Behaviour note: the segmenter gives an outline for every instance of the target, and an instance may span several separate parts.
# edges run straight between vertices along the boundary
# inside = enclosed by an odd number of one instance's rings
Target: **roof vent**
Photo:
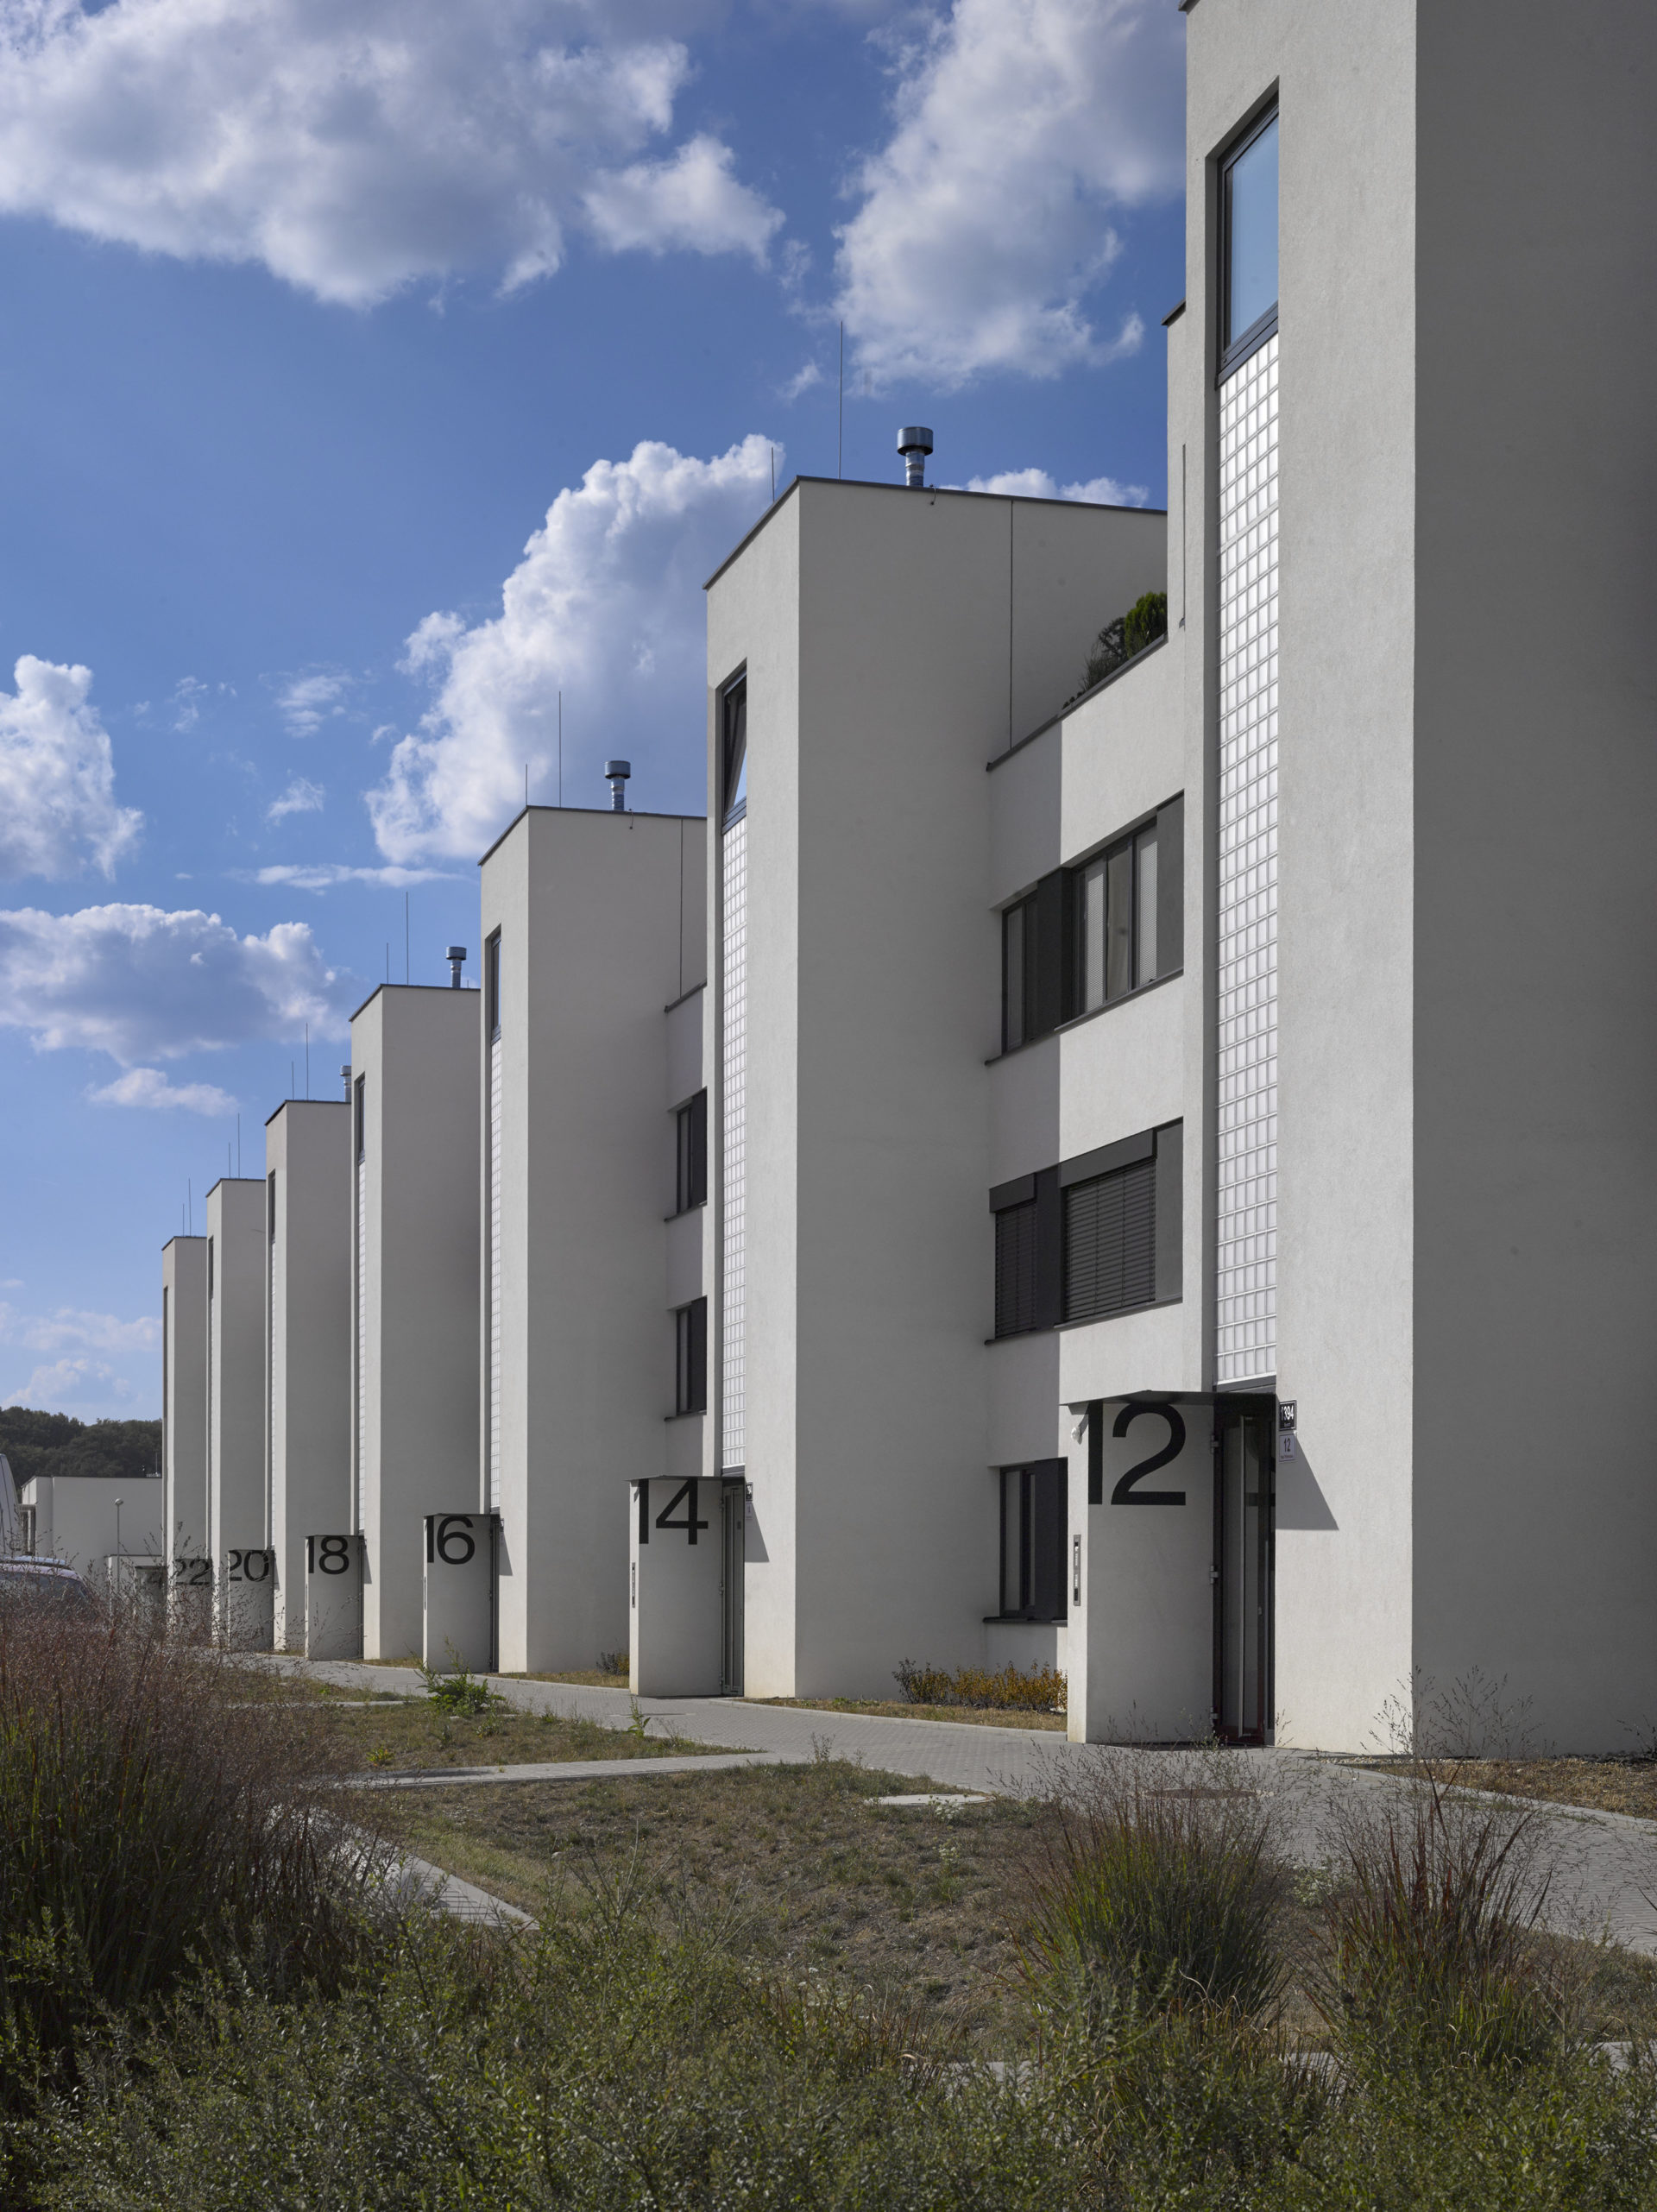
[[[444,956],[451,968],[451,988],[457,989],[462,988],[462,973],[468,949],[463,945],[450,944],[446,948]]]
[[[604,763],[603,774],[611,785],[611,811],[626,812],[626,784],[631,774],[630,762],[626,759],[609,759]]]
[[[351,1086],[352,1072],[351,1063],[348,1062],[342,1065],[339,1071],[342,1082],[344,1100],[349,1103],[351,1094]]]
[[[905,461],[907,488],[925,488],[925,459],[934,450],[933,432],[929,427],[917,425],[902,427],[898,435],[897,450]]]

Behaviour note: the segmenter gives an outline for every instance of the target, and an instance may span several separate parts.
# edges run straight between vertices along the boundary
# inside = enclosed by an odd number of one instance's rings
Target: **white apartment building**
[[[168,1239],[162,1251],[162,1472],[165,1487],[162,1541],[157,1548],[161,1556],[199,1553],[207,1540],[206,1402],[206,1238],[182,1234]]]
[[[702,1123],[700,1049],[705,933],[705,824],[697,817],[532,807],[520,816],[481,863],[483,981],[481,1099],[480,1506],[496,1519],[498,1665],[510,1672],[584,1669],[629,1647],[628,1526],[638,1485],[700,1466],[705,1320],[702,1195],[687,1149]]]
[[[712,858],[708,1004],[716,1282],[705,1475],[752,1494],[740,1578],[683,1555],[678,1588],[722,1598],[751,1694],[885,1693],[898,1661],[1056,1661],[1068,1671],[1071,1732],[1361,1745],[1389,1700],[1484,1675],[1554,1742],[1606,1749],[1657,1702],[1657,1502],[1642,1364],[1657,1330],[1657,1260],[1639,1228],[1657,1179],[1650,981],[1657,965],[1657,791],[1644,578],[1651,417],[1638,392],[1653,303],[1636,279],[1657,155],[1641,102],[1657,52],[1648,10],[1511,10],[1497,50],[1465,9],[1188,0],[1187,300],[1169,317],[1169,516],[912,488],[797,482],[713,578],[709,595]],[[1069,705],[1093,631],[1165,586],[1169,633]],[[1543,1412],[1541,1380],[1569,1390],[1568,1419]],[[1571,606],[1568,649],[1541,612]]]
[[[265,1383],[268,1205],[263,1178],[224,1178],[213,1186],[207,1197],[205,1336],[207,1509],[203,1545],[195,1559],[176,1548],[172,1563],[175,1599],[194,1609],[196,1591],[210,1592],[219,1631],[245,1639],[249,1627],[228,1610],[238,1597],[260,1590],[259,1620],[267,1626],[269,1570],[265,1533],[265,1460],[267,1430]]]
[[[389,985],[378,988],[351,1018],[350,1310],[350,1509],[344,1524],[362,1535],[364,1654],[394,1659],[423,1652],[425,1517],[478,1512],[479,1103],[480,993],[476,990]],[[480,1571],[487,1574],[488,1535],[479,1524]]]
[[[343,1101],[287,1100],[266,1123],[266,1545],[274,1553],[274,1631],[275,1648],[335,1657],[354,1653],[361,1636],[361,1549],[351,1520],[350,1471],[351,1340],[350,1337],[351,1107]],[[319,1640],[307,1615],[307,1569],[314,1571],[320,1601],[334,1633]]]

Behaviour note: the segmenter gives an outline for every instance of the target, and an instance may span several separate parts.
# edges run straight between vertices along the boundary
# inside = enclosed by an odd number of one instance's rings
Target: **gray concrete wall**
[[[1657,1035],[1656,644],[1650,614],[1657,436],[1648,375],[1657,319],[1650,268],[1657,177],[1657,14],[1629,0],[1567,10],[1517,0],[1491,25],[1452,7],[1420,9],[1416,81],[1414,577],[1414,1401],[1412,1428],[1415,1663],[1439,1683],[1482,1669],[1530,1708],[1534,1731],[1574,1750],[1626,1749],[1657,1711],[1657,1452],[1648,1378],[1657,1326]]]
[[[267,1170],[275,1174],[275,1232],[268,1250],[268,1343],[269,1409],[267,1466],[268,1541],[276,1553],[275,1633],[277,1648],[303,1647],[306,1540],[309,1535],[350,1532],[350,1106],[340,1101],[286,1101],[266,1124]]]
[[[165,1549],[195,1551],[207,1537],[206,1443],[206,1238],[180,1235],[163,1246],[163,1453]]]
[[[207,1235],[213,1251],[208,1318],[208,1509],[204,1546],[217,1577],[224,1574],[226,1552],[263,1545],[265,1515],[265,1451],[268,1426],[265,1396],[267,1187],[262,1178],[227,1178],[214,1185],[207,1197]]]
[[[990,857],[988,757],[1049,716],[1080,681],[1088,642],[1101,623],[1163,579],[1162,516],[807,481],[775,514],[710,589],[709,679],[716,687],[744,662],[748,672],[747,1477],[755,1490],[747,1586],[747,1686],[758,1694],[885,1693],[902,1657],[958,1663],[983,1655],[982,1616],[995,1605],[995,1493],[986,1460],[986,1355],[992,1288],[986,1055],[986,980],[998,970],[998,920],[985,901]]]
[[[668,1006],[703,978],[705,921],[702,893],[705,827],[699,819],[536,808],[521,816],[482,864],[482,931],[502,930],[503,1175],[500,1639],[503,1668],[535,1671],[593,1667],[599,1651],[627,1648],[628,1482],[661,1474],[672,1390],[673,1330],[664,1301],[664,1219],[674,1204],[673,1123],[664,1107]],[[488,1070],[486,1039],[480,1092],[487,1113]],[[487,1358],[488,1311],[480,1329]]]
[[[364,1654],[394,1659],[422,1649],[425,1516],[476,1509],[479,1481],[479,992],[392,985],[377,990],[351,1019],[351,1079],[364,1079],[365,1150],[360,1163],[352,1144],[352,1491],[365,1547]]]
[[[75,1566],[101,1596],[107,1585],[104,1560],[117,1551],[156,1559],[167,1556],[165,1478],[32,1477],[22,1486],[21,1503],[35,1508],[35,1554],[54,1557]]]

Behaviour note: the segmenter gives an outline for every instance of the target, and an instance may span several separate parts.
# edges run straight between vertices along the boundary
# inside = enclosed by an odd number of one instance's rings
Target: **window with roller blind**
[[[1182,1295],[1182,1124],[1173,1122],[992,1189],[989,1196],[995,1225],[995,1336],[998,1339],[1063,1325],[1089,1321],[1178,1300]]]

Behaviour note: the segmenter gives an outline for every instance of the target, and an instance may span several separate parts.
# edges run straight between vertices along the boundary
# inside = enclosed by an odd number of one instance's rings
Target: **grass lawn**
[[[1024,1910],[1026,1874],[1055,1830],[1050,1806],[1005,1798],[955,1811],[876,1809],[871,1799],[925,1789],[917,1780],[832,1761],[806,1768],[772,1768],[579,1784],[490,1784],[381,1800],[375,1812],[407,1849],[533,1913],[544,1906],[549,1881],[621,1869],[636,1852],[664,1886],[689,1892],[701,1910],[730,1915],[728,1946],[751,1964],[799,1979],[832,1976],[867,1991],[923,2001],[961,2023],[973,2046],[997,2057],[1018,2051],[1028,2034],[1015,1943]],[[1586,1969],[1595,2037],[1657,2036],[1657,1964],[1616,1947],[1572,1946]],[[1310,1967],[1320,1938],[1309,1897],[1291,1910],[1285,1932],[1289,1952]],[[1293,1993],[1287,2011],[1291,2032],[1310,2045],[1322,2041],[1320,2021],[1303,1992]]]
[[[1657,1758],[1629,1755],[1609,1755],[1597,1757],[1543,1757],[1520,1759],[1440,1761],[1420,1766],[1408,1759],[1355,1761],[1379,1771],[1431,1772],[1438,1780],[1465,1787],[1657,1820]]]
[[[1025,1729],[1064,1733],[1068,1723],[1065,1714],[1018,1708],[986,1708],[961,1705],[920,1705],[900,1701],[828,1698],[780,1698],[745,1700],[752,1704],[914,1720],[943,1721],[993,1727]]]
[[[349,1702],[351,1692],[326,1693],[324,1686],[314,1686],[302,1701],[315,1709],[320,1743],[327,1748],[331,1769],[337,1759],[353,1770],[391,1773],[449,1767],[604,1760],[618,1761],[708,1751],[717,1749],[671,1736],[657,1722],[642,1737],[585,1719],[495,1710],[473,1718],[441,1714],[423,1697],[406,1700],[381,1692],[366,1703]]]

